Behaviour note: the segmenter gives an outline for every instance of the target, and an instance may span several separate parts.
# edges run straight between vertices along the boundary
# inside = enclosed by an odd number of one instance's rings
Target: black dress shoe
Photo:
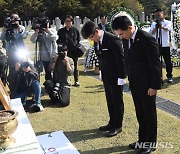
[[[99,127],[99,130],[102,131],[108,131],[112,128],[111,127],[110,125],[107,125]]]
[[[108,131],[110,132],[107,132],[106,136],[108,137],[112,137],[117,135],[117,134],[122,132],[122,128],[115,128],[117,129],[112,129]]]
[[[143,148],[139,150],[141,151],[138,152],[138,154],[149,154],[157,149],[153,148],[144,148],[146,149]]]
[[[134,142],[134,143],[129,144],[129,148],[132,149],[139,149],[141,147],[137,146],[138,142]]]

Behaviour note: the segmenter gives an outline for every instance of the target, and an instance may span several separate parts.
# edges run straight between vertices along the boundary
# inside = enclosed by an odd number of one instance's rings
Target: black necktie
[[[131,47],[133,43],[133,40],[134,39],[130,38],[130,47]]]
[[[102,48],[102,46],[101,41],[98,42],[99,46],[99,50],[103,49]]]

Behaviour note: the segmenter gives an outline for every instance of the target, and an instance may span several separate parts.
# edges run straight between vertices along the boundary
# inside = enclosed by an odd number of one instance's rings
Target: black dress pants
[[[108,110],[110,119],[109,121],[109,125],[113,128],[121,128],[122,126],[124,111],[123,95],[122,90],[123,92],[123,87],[119,85],[116,84],[118,83],[114,80],[109,80],[103,77],[103,82],[105,90],[105,92],[107,103]]]
[[[172,78],[172,68],[173,68],[171,60],[170,51],[170,47],[162,47],[161,51],[162,49],[161,53],[163,57],[166,67],[166,69],[167,75],[166,73],[167,78]]]
[[[149,96],[148,97],[147,92],[141,93],[135,89],[132,88],[131,90],[134,103],[135,107],[137,120],[139,124],[139,142],[156,142],[157,138],[157,116],[155,100],[156,102],[156,96]]]
[[[45,80],[51,80],[52,78],[51,72],[49,70],[49,66],[50,62],[46,61],[42,61],[43,63],[44,68],[45,72]]]
[[[78,69],[78,57],[74,57],[72,58],[74,62],[74,82],[78,82],[78,78],[79,74]]]

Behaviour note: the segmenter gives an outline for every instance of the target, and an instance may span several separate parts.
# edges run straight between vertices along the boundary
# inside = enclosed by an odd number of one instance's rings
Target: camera
[[[155,22],[156,22],[156,27],[159,28],[161,27],[161,22],[158,18]]]
[[[160,28],[162,24],[161,25],[161,20],[159,16],[157,15],[155,15],[155,19],[154,20],[156,23],[156,27],[159,28]]]
[[[58,97],[58,93],[60,92],[61,87],[60,83],[56,83],[55,85],[52,93],[54,98]]]
[[[14,36],[13,33],[14,35],[14,30],[18,28],[18,23],[17,25],[16,21],[20,21],[20,18],[8,17],[7,17],[4,22],[4,25],[3,25],[7,30],[6,29],[5,39],[9,42],[13,40],[14,40]]]
[[[32,24],[32,28],[33,30],[38,29],[41,31],[43,31],[44,28],[47,28],[47,25],[49,21],[48,17],[37,17],[33,19]]]
[[[18,28],[18,24],[16,24],[16,21],[20,21],[20,18],[7,17],[4,22],[4,27],[8,29],[6,30],[12,31],[13,31],[13,30]]]
[[[68,50],[66,45],[64,44],[58,44],[58,54],[59,58],[63,60],[64,59],[66,55],[65,56],[65,51],[67,51]]]

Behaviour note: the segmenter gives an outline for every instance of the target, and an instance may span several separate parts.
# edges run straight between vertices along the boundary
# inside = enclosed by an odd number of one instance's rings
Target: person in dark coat
[[[142,30],[137,28],[132,20],[126,16],[117,16],[112,22],[112,28],[114,29],[115,33],[119,35],[123,40],[123,45],[125,53],[129,83],[136,111],[136,115],[139,125],[138,141],[129,145],[131,148],[135,149],[140,148],[140,153],[143,154],[151,153],[156,148],[151,148],[151,144],[156,144],[157,136],[157,121],[156,102],[156,98],[157,90],[161,88],[161,68],[159,54],[159,48],[157,43],[155,39],[151,35],[146,32]]]
[[[73,25],[73,17],[71,15],[67,15],[65,18],[65,27],[60,29],[58,32],[59,39],[57,41],[58,44],[62,43],[67,45],[68,49],[68,57],[72,58],[74,62],[74,86],[78,87],[80,86],[79,79],[78,62],[78,57],[76,49],[76,46],[79,44],[80,40],[80,35],[78,29],[76,29]]]
[[[108,131],[106,135],[109,137],[114,136],[121,132],[122,132],[122,126],[124,110],[123,95],[122,90],[123,92],[123,86],[122,86],[125,82],[126,73],[125,68],[125,62],[124,53],[121,40],[116,36],[113,34],[99,29],[93,22],[89,21],[84,24],[81,30],[82,35],[85,39],[89,38],[94,41],[98,43],[98,50],[96,54],[97,54],[100,59],[100,63],[102,75],[102,80],[104,85],[109,115],[110,118],[108,124],[99,128],[99,130],[104,131]]]

